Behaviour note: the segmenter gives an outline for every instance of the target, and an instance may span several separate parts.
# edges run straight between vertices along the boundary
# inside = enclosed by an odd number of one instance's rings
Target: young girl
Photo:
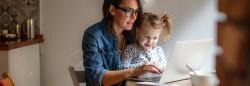
[[[164,34],[162,34],[165,41],[169,39],[172,32],[172,23],[168,15],[166,14],[165,14],[162,16],[150,13],[144,13],[143,15],[142,24],[138,27],[136,32],[137,34],[137,41],[139,41],[135,44],[131,44],[126,46],[122,59],[121,58],[123,66],[125,69],[130,68],[135,68],[139,67],[144,64],[154,64],[158,69],[162,71],[165,69],[166,65],[166,59],[164,55],[164,53],[161,47],[157,45],[159,37],[163,30],[164,30]]]

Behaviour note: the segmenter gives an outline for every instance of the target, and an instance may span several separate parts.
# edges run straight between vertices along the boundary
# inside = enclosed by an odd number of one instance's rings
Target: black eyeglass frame
[[[122,8],[118,6],[113,6],[117,9],[121,9],[120,10],[124,11],[127,17],[130,17],[134,14],[137,16],[139,12],[139,10],[135,10],[131,8]]]

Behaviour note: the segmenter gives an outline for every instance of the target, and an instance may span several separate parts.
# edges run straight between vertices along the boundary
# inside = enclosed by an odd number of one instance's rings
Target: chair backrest
[[[81,86],[78,84],[82,83],[85,83],[86,82],[85,75],[85,71],[76,71],[73,66],[71,66],[68,68],[73,82],[74,86]]]
[[[7,72],[6,72],[2,74],[3,79],[1,80],[1,84],[4,86],[15,86],[13,81],[12,78],[11,78],[9,73]]]

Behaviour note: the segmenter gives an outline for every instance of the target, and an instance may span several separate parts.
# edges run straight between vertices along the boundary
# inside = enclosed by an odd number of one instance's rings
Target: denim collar
[[[104,31],[104,36],[109,38],[113,38],[116,39],[117,38],[115,34],[110,32],[108,31],[110,31],[108,27],[105,23],[106,22],[102,21],[100,22],[101,26],[102,28],[103,26],[102,31],[103,33]]]

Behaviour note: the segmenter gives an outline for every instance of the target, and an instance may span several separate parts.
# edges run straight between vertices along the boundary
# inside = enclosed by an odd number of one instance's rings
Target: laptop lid
[[[165,70],[160,80],[160,83],[163,83],[170,82],[178,80],[185,79],[189,78],[189,70],[188,70],[185,65],[187,64],[195,70],[199,70],[203,64],[202,64],[204,61],[207,53],[208,53],[210,46],[211,48],[212,40],[210,39],[205,39],[203,40],[197,40],[181,41],[177,41],[174,48],[170,58],[169,57],[168,62]]]

